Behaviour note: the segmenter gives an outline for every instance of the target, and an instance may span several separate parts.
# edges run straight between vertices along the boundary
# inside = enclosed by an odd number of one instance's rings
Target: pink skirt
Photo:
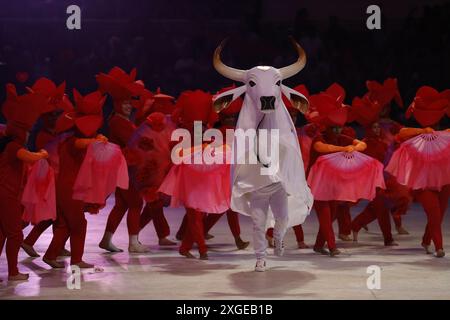
[[[165,178],[159,189],[160,192],[171,196],[171,207],[178,207],[182,206],[207,213],[218,214],[225,212],[230,208],[231,191],[230,176],[230,164],[221,164],[190,164],[182,163],[173,166]]]
[[[395,151],[386,169],[386,171],[392,174],[400,184],[405,185],[414,190],[421,189],[429,189],[440,190],[444,186],[450,184],[450,133],[445,131],[438,131],[432,133],[419,135],[408,140],[402,143],[400,147]]]
[[[46,220],[56,220],[56,205],[55,182],[55,176],[54,171],[50,166],[47,160],[40,160],[33,164],[28,171],[27,182],[22,197],[22,203],[24,207],[23,220],[31,223],[34,225]]]
[[[308,177],[308,182],[315,200],[324,201],[332,201],[330,200],[355,202],[361,199],[371,200],[375,198],[377,188],[385,188],[383,173],[383,165],[377,160],[362,153],[356,151],[351,153],[343,152],[338,152],[320,156],[312,167]]]

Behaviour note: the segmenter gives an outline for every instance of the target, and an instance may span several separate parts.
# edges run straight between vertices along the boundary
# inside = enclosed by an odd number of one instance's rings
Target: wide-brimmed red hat
[[[135,68],[128,75],[125,71],[118,67],[115,67],[110,70],[108,74],[102,73],[96,75],[96,79],[99,85],[100,92],[110,94],[114,101],[114,108],[116,112],[122,113],[121,103],[126,100],[130,100],[135,97],[135,101],[131,104],[135,107],[139,107],[138,97],[142,94],[145,87],[142,81],[136,81],[136,76],[137,72]]]
[[[73,90],[75,105],[75,111],[65,112],[58,118],[56,125],[56,132],[63,132],[75,127],[85,136],[91,136],[96,133],[103,123],[103,114],[102,110],[106,97],[99,91],[92,92],[83,97],[76,89]]]
[[[172,114],[172,118],[176,123],[191,127],[194,121],[201,121],[205,124],[212,126],[218,119],[217,113],[213,112],[212,103],[212,96],[210,93],[199,90],[191,91],[193,90],[188,90],[181,93],[176,102],[174,111]]]
[[[7,121],[7,131],[10,131],[15,128],[25,131],[30,131],[33,126],[40,116],[41,114],[52,111],[52,107],[49,102],[49,98],[44,95],[31,92],[21,95],[17,95],[16,87],[12,84],[7,84],[6,87],[7,98],[2,107],[2,112]]]
[[[346,95],[345,90],[338,83],[334,83],[324,92],[310,96],[309,100],[312,111],[308,112],[306,115],[307,120],[327,127],[334,126],[344,126],[348,120],[349,112],[349,106],[344,104],[344,100]]]
[[[378,101],[372,101],[367,94],[363,98],[357,97],[353,99],[351,107],[349,111],[350,118],[355,120],[363,126],[367,127],[371,125],[378,120],[383,107]]]
[[[383,108],[389,104],[393,100],[401,107],[403,107],[403,103],[398,87],[397,78],[388,78],[382,84],[376,81],[370,80],[366,81],[366,86],[368,90],[368,94],[371,101],[377,101],[381,106]]]
[[[242,97],[238,97],[238,98],[231,102],[231,104],[227,107],[221,110],[220,113],[227,115],[232,115],[239,114],[243,104],[243,100]],[[236,88],[235,83],[231,86],[222,88],[215,94],[217,95]]]
[[[300,110],[294,107],[293,106],[290,100],[283,94],[282,95],[282,99],[287,109],[290,111],[300,112]],[[309,101],[309,92],[305,85],[301,84],[303,85],[299,85],[293,88],[296,91],[304,95],[307,100]],[[311,111],[311,105],[308,111]]]
[[[419,88],[413,101],[407,110],[406,117],[409,118],[412,114],[422,127],[431,126],[437,124],[445,114],[450,112],[450,90],[446,90],[440,93],[434,88],[427,86],[423,86]]]
[[[65,102],[66,98],[65,93],[66,84],[65,81],[58,86],[51,80],[47,78],[43,77],[35,82],[31,87],[25,87],[29,92],[43,95],[49,98],[49,102],[53,109],[52,111],[62,110],[63,111],[70,111],[68,108],[71,106]]]
[[[154,93],[152,97],[154,100],[151,110],[153,111],[151,112],[159,112],[165,114],[170,114],[174,111],[175,107],[175,98],[172,96],[162,93],[160,88],[158,87],[155,93]]]

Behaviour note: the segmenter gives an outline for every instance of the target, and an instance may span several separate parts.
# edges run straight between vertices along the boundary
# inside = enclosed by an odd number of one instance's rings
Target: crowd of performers
[[[18,254],[21,247],[31,257],[40,257],[33,247],[43,232],[51,226],[53,230],[53,238],[42,260],[53,268],[64,268],[64,263],[57,257],[70,256],[70,264],[89,269],[94,266],[83,260],[87,223],[85,213],[98,214],[109,196],[114,193],[115,204],[109,215],[99,247],[109,252],[120,252],[123,245],[114,242],[114,235],[125,214],[129,237],[128,252],[147,253],[149,248],[139,241],[139,233],[149,222],[153,222],[161,246],[174,246],[179,244],[169,239],[170,229],[163,210],[165,206],[185,207],[186,212],[175,238],[180,241],[179,253],[188,258],[197,258],[192,252],[193,245],[197,244],[200,259],[208,259],[206,240],[212,238],[210,231],[222,216],[226,216],[237,249],[245,249],[250,244],[241,238],[238,213],[230,209],[230,166],[226,164],[204,165],[173,164],[171,158],[175,142],[170,139],[175,128],[185,128],[194,135],[194,121],[201,121],[204,130],[215,127],[222,131],[235,127],[242,103],[241,97],[220,113],[213,112],[212,94],[199,90],[184,92],[176,99],[159,91],[151,92],[136,77],[136,69],[128,73],[115,66],[110,72],[96,75],[99,90],[83,95],[74,89],[71,100],[66,93],[64,82],[58,86],[46,78],[39,79],[21,95],[11,83],[6,86],[7,96],[1,110],[8,123],[1,127],[0,160],[0,253],[5,248],[10,280],[27,280],[28,274],[18,272]],[[314,198],[314,207],[320,225],[312,250],[320,254],[334,256],[340,253],[336,245],[333,221],[338,221],[338,238],[344,241],[357,241],[359,231],[377,219],[386,246],[396,246],[391,229],[391,217],[399,234],[408,234],[401,223],[412,201],[420,202],[427,219],[421,244],[427,253],[434,253],[436,257],[444,257],[443,239],[441,227],[450,192],[450,131],[439,127],[442,118],[450,115],[450,90],[439,92],[428,86],[421,87],[406,111],[406,117],[415,117],[421,128],[406,128],[389,118],[390,107],[404,107],[395,78],[383,82],[367,81],[367,93],[346,106],[344,89],[336,82],[323,92],[311,95],[303,84],[294,88],[309,100],[309,108],[305,115],[308,124],[296,128],[306,176]],[[103,110],[107,96],[111,97],[114,109],[107,118],[106,135],[98,134],[104,123]],[[209,145],[205,144],[174,150],[181,157],[191,157]],[[293,226],[299,249],[309,248],[304,239],[302,225]],[[350,208],[363,199],[368,200],[367,206],[352,220]],[[282,98],[295,124],[300,113],[288,100]],[[361,140],[349,124],[357,122],[365,131]],[[267,246],[273,246],[273,228],[266,231]],[[30,132],[37,122],[39,130],[34,141],[29,141]],[[225,145],[216,152],[228,153],[230,146]],[[32,228],[24,240],[23,228]]]

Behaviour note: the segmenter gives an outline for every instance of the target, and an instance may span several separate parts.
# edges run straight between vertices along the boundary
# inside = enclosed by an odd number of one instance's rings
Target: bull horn
[[[283,80],[293,76],[301,71],[304,67],[306,63],[306,55],[302,47],[291,37],[292,38],[290,38],[294,46],[298,53],[298,60],[294,63],[288,66],[280,68],[279,71]]]
[[[241,82],[245,82],[245,70],[236,69],[228,66],[224,64],[221,60],[220,55],[223,48],[225,44],[226,40],[225,40],[221,42],[221,43],[216,49],[214,53],[213,60],[213,64],[216,71],[225,77],[232,80]]]

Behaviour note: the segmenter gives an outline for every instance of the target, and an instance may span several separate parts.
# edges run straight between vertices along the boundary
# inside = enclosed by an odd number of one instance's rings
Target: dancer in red
[[[214,236],[208,233],[219,220],[222,216],[226,214],[229,227],[234,238],[237,249],[242,250],[249,246],[250,242],[242,240],[238,214],[232,210],[230,208],[226,213],[220,214],[207,214],[204,221],[204,231],[206,240],[213,238]],[[225,140],[227,129],[235,129],[237,118],[243,102],[242,98],[238,98],[230,104],[230,106],[219,113],[220,126],[219,128]],[[217,94],[236,88],[234,86],[221,89]]]
[[[385,246],[394,246],[398,244],[394,242],[391,231],[390,214],[391,207],[401,207],[410,200],[408,188],[400,185],[393,176],[386,172],[384,176],[387,190],[377,189],[377,195],[356,218],[352,221],[353,241],[358,241],[358,233],[361,228],[366,225],[377,219],[383,235]],[[387,163],[388,149],[388,145],[385,141],[381,128],[378,122],[380,113],[383,107],[376,101],[372,101],[367,94],[362,99],[357,97],[353,100],[351,111],[355,118],[365,129],[365,138],[362,140],[366,143],[367,147],[364,153],[376,159],[385,165]]]
[[[86,205],[83,201],[73,199],[73,189],[81,166],[85,157],[88,146],[92,143],[99,141],[107,142],[107,138],[101,135],[97,135],[97,131],[101,126],[103,122],[102,108],[106,98],[98,90],[83,97],[79,92],[74,89],[74,98],[76,106],[76,112],[64,112],[59,118],[57,122],[57,131],[62,132],[73,129],[75,134],[68,138],[61,143],[59,149],[60,172],[57,177],[56,186],[56,190],[58,213],[57,219],[55,223],[54,235],[49,247],[42,260],[53,268],[64,268],[64,264],[56,260],[66,241],[70,236],[71,254],[71,265],[76,265],[81,268],[90,268],[94,266],[83,261],[83,257],[87,224],[85,217]]]
[[[72,111],[73,107],[69,99],[64,95],[65,89],[65,81],[57,87],[54,82],[46,78],[39,78],[28,91],[43,95],[49,98],[53,110],[44,114],[41,116],[42,126],[41,130],[37,134],[35,144],[36,150],[46,149],[50,154],[50,165],[55,164],[51,160],[53,156],[48,148],[50,143],[54,143],[58,136],[55,130],[56,121],[60,114],[65,111]],[[40,236],[53,224],[52,220],[41,221],[41,222],[34,226],[23,242],[21,246],[28,255],[32,257],[38,257],[40,256],[33,247]],[[63,249],[59,256],[70,256],[70,252],[64,248]],[[57,156],[56,147],[54,149],[55,156]],[[56,171],[58,168],[52,168]]]
[[[22,221],[23,207],[21,203],[22,194],[25,183],[25,176],[27,164],[33,163],[37,161],[48,157],[48,153],[44,150],[34,153],[29,151],[25,148],[29,136],[29,132],[38,118],[43,113],[48,112],[51,108],[46,97],[33,93],[29,93],[19,96],[14,85],[8,84],[6,88],[7,94],[7,99],[3,105],[2,112],[7,120],[7,126],[4,134],[1,138],[0,179],[0,201],[1,205],[0,216],[0,255],[6,240],[6,253],[8,265],[8,279],[12,281],[19,280],[28,280],[28,274],[20,273],[18,269],[18,253],[23,240],[22,225]]]
[[[162,122],[171,122],[169,115],[174,111],[175,106],[173,97],[162,93],[158,87],[156,94],[152,94],[146,89],[141,97],[143,107],[139,108],[136,117],[136,124],[141,125],[145,120],[149,126],[156,129],[151,131],[164,140],[162,145],[170,145],[170,136],[166,135],[169,131],[165,130],[166,124],[162,126],[158,119]],[[149,223],[153,221],[154,227],[158,237],[158,242],[160,246],[170,246],[178,244],[167,238],[170,234],[170,227],[164,215],[163,202],[153,190],[147,188],[147,192],[144,192],[146,203],[140,217],[140,231]],[[147,149],[145,146],[150,146],[144,143],[140,148],[138,142],[138,150]],[[160,180],[155,184],[153,184],[153,188],[158,189],[161,182]],[[164,155],[160,153],[156,157],[170,157],[170,154]],[[159,169],[164,171],[167,169],[160,166]],[[168,123],[167,129],[172,125]],[[161,115],[166,115],[162,120]],[[141,131],[148,131],[144,129]]]
[[[450,168],[449,164],[450,158],[450,132],[446,130],[438,130],[440,119],[450,112],[450,89],[440,93],[431,87],[423,86],[417,91],[416,96],[407,111],[407,117],[413,115],[422,128],[402,128],[397,137],[403,143],[394,153],[386,169],[390,173],[397,178],[398,182],[411,188],[416,202],[420,203],[424,209],[428,221],[422,241],[422,245],[427,253],[431,253],[430,248],[432,240],[435,245],[435,257],[445,257],[445,252],[443,246],[443,241],[441,225],[447,208],[450,191]]]
[[[136,81],[136,69],[134,69],[128,74],[118,67],[114,67],[108,74],[101,73],[96,76],[100,91],[111,95],[113,99],[114,107],[113,113],[109,120],[109,137],[110,141],[120,146],[127,155],[124,149],[136,128],[134,124],[130,119],[134,108],[140,106],[139,96],[144,92],[144,86],[142,82]],[[150,250],[138,241],[138,235],[140,230],[139,223],[140,215],[143,205],[143,201],[139,193],[131,184],[128,190],[117,188],[115,194],[115,205],[109,215],[104,234],[99,244],[99,247],[111,252],[122,252],[123,250],[115,246],[112,242],[112,238],[125,213],[128,211],[127,218],[127,224],[129,236],[129,252],[144,253]]]
[[[346,123],[348,116],[348,107],[343,104],[345,92],[339,85],[333,84],[326,92],[312,96],[310,100],[311,104],[316,111],[312,111],[308,116],[310,121],[321,125],[326,128],[324,132],[314,138],[312,145],[309,168],[308,181],[314,196],[314,207],[318,216],[320,227],[314,247],[314,251],[323,254],[334,256],[341,252],[336,248],[334,233],[332,226],[333,215],[340,203],[353,203],[363,198],[372,200],[375,196],[375,187],[385,187],[382,175],[382,164],[375,160],[357,151],[364,151],[366,147],[365,143],[341,133],[341,127]],[[326,242],[330,251],[323,249]]]
[[[217,116],[212,109],[212,96],[208,93],[197,90],[183,92],[177,102],[177,109],[174,113],[174,118],[181,128],[185,129],[182,143],[192,147],[176,147],[175,153],[179,155],[181,159],[191,159],[190,163],[182,162],[173,166],[164,180],[159,191],[171,196],[171,206],[175,207],[184,206],[186,210],[186,217],[187,225],[179,251],[181,255],[190,258],[196,258],[190,251],[195,241],[198,245],[201,260],[208,260],[207,247],[205,243],[203,222],[206,212],[213,214],[220,214],[227,211],[230,207],[230,186],[229,164],[203,164],[203,157],[201,163],[191,162],[198,155],[202,156],[203,152],[209,145],[201,143],[200,135],[204,129],[208,128],[217,120]],[[210,151],[222,154],[222,150],[227,150],[227,146],[211,147]]]
[[[387,78],[382,84],[375,81],[366,81],[366,86],[368,90],[365,96],[366,96],[372,101],[377,101],[381,110],[378,122],[381,132],[380,136],[387,147],[384,165],[386,165],[389,161],[394,151],[398,148],[399,144],[395,137],[403,126],[399,123],[390,118],[392,101],[395,101],[396,105],[402,108],[404,105],[398,87],[397,79],[393,78]],[[402,224],[402,216],[407,213],[411,200],[407,201],[400,201],[400,199],[405,200],[405,187],[402,187],[398,184],[394,184],[398,187],[391,186],[390,191],[391,195],[396,196],[391,192],[398,191],[397,200],[390,210],[398,235],[405,235],[409,234]]]

